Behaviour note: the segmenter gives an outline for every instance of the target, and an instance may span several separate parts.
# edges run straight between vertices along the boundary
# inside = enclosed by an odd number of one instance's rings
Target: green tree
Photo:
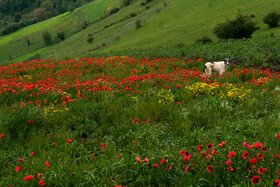
[[[52,36],[50,32],[46,31],[44,31],[43,34],[42,38],[43,37],[44,44],[48,45],[47,46],[51,45],[52,41]]]
[[[279,14],[275,12],[271,12],[273,13],[269,13],[266,17],[264,17],[263,21],[264,23],[269,25],[269,28],[273,28],[278,26],[279,24],[280,18],[280,14]]]

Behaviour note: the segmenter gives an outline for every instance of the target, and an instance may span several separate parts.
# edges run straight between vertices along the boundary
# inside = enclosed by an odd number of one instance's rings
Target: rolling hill
[[[135,0],[128,6],[120,7],[120,0],[97,0],[75,10],[36,24],[29,26],[9,35],[0,37],[0,63],[5,64],[13,62],[39,58],[44,59],[52,58],[56,59],[80,57],[100,52],[120,51],[126,49],[142,48],[174,45],[178,43],[192,44],[198,39],[205,35],[210,36],[214,41],[218,39],[213,35],[212,30],[217,24],[233,18],[240,12],[251,15],[260,28],[253,36],[253,38],[268,35],[273,32],[275,36],[280,36],[280,28],[268,29],[268,26],[262,23],[262,20],[265,15],[273,11],[280,11],[280,6],[277,0],[252,0],[248,1],[236,0],[221,1],[215,0],[212,1],[202,0],[193,1],[189,0],[154,0],[144,5],[141,5],[145,0]],[[45,45],[42,38],[43,31],[49,31],[52,35],[53,43],[49,46]],[[65,36],[65,40],[61,41],[56,37],[58,32],[64,32]],[[135,21],[140,20],[142,27],[136,31],[135,27]],[[120,8],[116,13],[110,14],[110,11],[115,8]],[[94,39],[92,43],[86,42],[91,35]],[[31,45],[27,44],[26,39],[30,39]]]

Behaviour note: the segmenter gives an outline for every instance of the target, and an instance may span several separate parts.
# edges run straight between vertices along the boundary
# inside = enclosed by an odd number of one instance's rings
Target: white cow
[[[203,77],[209,78],[211,76],[211,72],[213,71],[219,73],[220,76],[224,74],[227,69],[230,65],[231,63],[231,59],[227,58],[225,58],[224,61],[211,62],[207,62],[204,67],[203,72]]]

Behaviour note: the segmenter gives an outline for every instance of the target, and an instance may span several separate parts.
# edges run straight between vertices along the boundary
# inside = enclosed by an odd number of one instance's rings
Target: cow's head
[[[227,58],[226,59],[225,57],[224,62],[227,67],[231,65],[231,59]]]

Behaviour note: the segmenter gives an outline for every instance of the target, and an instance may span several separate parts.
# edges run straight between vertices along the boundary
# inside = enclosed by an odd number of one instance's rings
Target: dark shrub
[[[150,10],[150,6],[148,4],[145,8],[148,10],[149,8]]]
[[[155,11],[158,13],[162,10],[159,8]]]
[[[280,14],[279,14],[275,12],[271,12],[273,13],[269,13],[266,17],[264,17],[263,21],[264,23],[269,25],[269,28],[273,28],[278,26],[279,24],[280,18]]]
[[[128,6],[131,2],[133,0],[122,0],[120,4],[121,4],[122,7]]]
[[[154,0],[146,0],[146,3],[149,3]]]
[[[137,31],[140,27],[141,29],[141,21],[139,20],[137,20],[135,24],[136,29]]]
[[[256,23],[253,22],[249,16],[245,16],[245,15],[240,14],[233,20],[228,20],[227,22],[218,24],[214,29],[213,32],[219,39],[226,39],[233,38],[237,39],[244,38],[249,38],[258,28],[257,26],[256,28]]]
[[[136,14],[138,13],[132,12],[130,13],[130,17],[134,17],[138,15]]]
[[[121,9],[117,8],[112,8],[109,13],[111,15],[116,13]]]
[[[52,41],[52,37],[50,32],[46,31],[43,32],[43,37],[42,35],[44,43],[49,46],[50,44],[51,46]]]
[[[212,42],[211,38],[207,36],[203,36],[203,37],[195,41],[199,44],[201,44],[212,43]]]
[[[57,38],[61,40],[64,40],[65,39],[65,35],[64,32],[58,32],[57,34]]]
[[[89,34],[87,41],[90,45],[94,40],[94,38],[90,35]]]
[[[145,2],[141,2],[140,4],[141,6],[145,6],[147,4]]]

